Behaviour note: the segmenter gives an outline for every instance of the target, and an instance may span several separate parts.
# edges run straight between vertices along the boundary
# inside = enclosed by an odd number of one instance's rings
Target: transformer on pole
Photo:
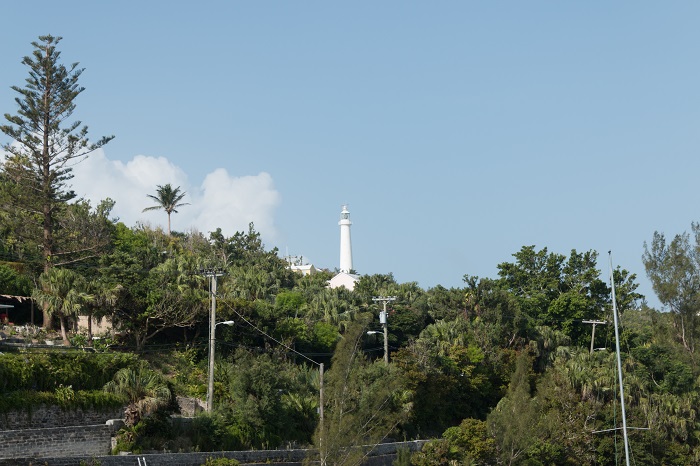
[[[388,337],[388,316],[386,307],[388,302],[397,300],[396,296],[390,296],[386,297],[380,296],[378,297],[374,297],[371,299],[375,302],[383,302],[383,311],[379,314],[380,322],[383,326],[384,342],[384,361],[387,366],[389,362]]]

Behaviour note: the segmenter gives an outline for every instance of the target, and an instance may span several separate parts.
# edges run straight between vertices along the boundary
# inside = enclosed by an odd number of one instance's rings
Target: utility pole
[[[388,302],[397,300],[396,296],[389,296],[387,297],[381,296],[377,297],[373,297],[372,300],[375,302],[383,302],[383,310],[380,314],[380,322],[383,326],[384,342],[384,361],[387,366],[389,362],[388,339],[388,317],[386,308]]]
[[[222,276],[223,272],[217,269],[208,269],[201,272],[210,279],[210,290],[211,298],[210,321],[209,354],[208,385],[206,405],[206,411],[211,413],[213,408],[214,373],[215,351],[216,312],[216,310],[217,277]]]
[[[319,450],[321,466],[326,466],[326,454],[324,450],[325,446],[323,442],[325,433],[324,418],[324,363],[319,363],[319,415],[320,423],[319,446]]]
[[[586,320],[581,321],[586,324],[592,324],[592,333],[590,349],[590,353],[594,353],[594,344],[595,332],[595,328],[597,324],[603,325],[607,323],[606,321]]]

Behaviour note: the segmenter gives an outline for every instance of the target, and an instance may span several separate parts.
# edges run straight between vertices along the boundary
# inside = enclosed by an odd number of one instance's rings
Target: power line
[[[271,340],[295,354],[296,354],[319,367],[319,421],[320,421],[319,452],[322,466],[326,466],[325,456],[323,453],[324,440],[323,436],[325,431],[324,430],[324,363],[319,363],[279,341],[260,329],[239,313],[235,309],[234,307],[226,303],[231,310],[245,322],[257,331]]]
[[[225,303],[229,308],[233,312],[251,327],[266,337],[292,352],[302,357],[310,362],[319,366],[322,366],[322,363],[319,363],[292,348],[276,339],[260,329],[242,315],[236,311],[234,307],[227,303]]]

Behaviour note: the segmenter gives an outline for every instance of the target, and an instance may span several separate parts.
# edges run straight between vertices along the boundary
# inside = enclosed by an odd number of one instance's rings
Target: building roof
[[[289,265],[289,269],[296,272],[300,273],[303,275],[312,275],[316,273],[317,269],[311,264],[306,264],[302,265]]]
[[[340,272],[333,277],[328,283],[328,286],[332,289],[342,287],[344,287],[351,291],[354,289],[355,284],[359,281],[360,277],[359,275],[344,272]]]

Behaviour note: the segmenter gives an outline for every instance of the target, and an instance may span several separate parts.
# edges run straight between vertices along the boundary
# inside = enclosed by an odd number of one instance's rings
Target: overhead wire
[[[299,352],[273,337],[259,328],[247,319],[236,310],[233,306],[228,303],[224,302],[224,303],[228,308],[231,311],[235,314],[245,322],[251,327],[263,335],[281,346],[294,353],[298,355],[312,363],[321,367],[321,363],[315,361],[304,354]]]

